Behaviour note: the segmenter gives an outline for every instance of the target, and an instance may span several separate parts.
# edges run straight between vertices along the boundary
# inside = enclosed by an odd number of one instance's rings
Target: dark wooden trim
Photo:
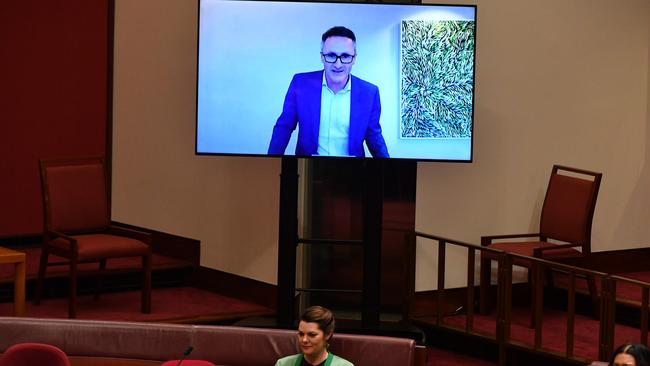
[[[364,181],[363,208],[363,239],[364,243],[363,254],[363,266],[362,323],[363,328],[378,328],[380,321],[381,283],[381,258],[383,203],[383,159],[364,161],[363,177]]]
[[[403,310],[403,319],[409,319],[415,314],[416,299],[415,282],[416,278],[415,274],[416,262],[416,253],[417,249],[416,244],[416,235],[412,232],[407,232],[405,235],[406,253],[407,257],[406,268],[406,284],[404,287],[404,298],[406,299]]]
[[[187,261],[195,267],[200,266],[200,241],[195,239],[188,238],[137,226],[114,221],[111,224],[149,233],[152,235],[152,249],[154,253],[161,254],[170,257]]]
[[[296,283],[296,250],[298,242],[298,161],[296,157],[286,156],[282,158],[280,180],[280,196],[278,242],[277,288],[275,294],[276,303],[269,307],[277,309],[277,323],[279,327],[288,328],[294,328],[294,320],[297,316],[295,291]],[[246,292],[245,287],[238,290]]]
[[[649,289],[643,286],[642,291],[641,315],[640,328],[641,332],[640,343],[644,344],[648,344],[648,308],[650,293]]]
[[[445,278],[446,260],[438,261],[437,286],[436,293],[436,297],[437,309],[442,309],[445,303],[444,297],[445,289]],[[446,241],[442,240],[438,242],[438,258],[446,258],[445,254],[446,252]],[[437,315],[437,320],[436,325],[440,326],[443,322],[443,317],[444,313],[438,310]]]
[[[200,266],[195,273],[193,281],[194,286],[210,291],[259,304],[275,310],[277,304],[278,290],[277,286],[260,281],[230,273],[206,267]]]
[[[115,7],[115,0],[107,0],[107,49],[106,102],[106,120],[105,153],[106,171],[108,179],[107,185],[108,191],[109,215],[111,214],[112,180],[112,147],[113,117],[114,61],[114,51]]]
[[[26,235],[22,236],[18,236],[6,237],[0,238],[0,246],[5,247],[11,248],[30,247],[36,246],[41,244],[42,240],[42,235]]]

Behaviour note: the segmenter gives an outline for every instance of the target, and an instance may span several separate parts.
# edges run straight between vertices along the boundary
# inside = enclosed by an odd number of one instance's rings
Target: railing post
[[[445,255],[446,249],[446,240],[439,240],[438,253],[438,267],[437,290],[437,326],[441,326],[444,315],[444,297],[445,275],[445,263],[446,259]]]
[[[278,326],[289,329],[294,328],[295,308],[296,249],[298,244],[298,219],[297,215],[298,199],[298,160],[294,157],[282,157],[281,173],[278,241],[277,298],[277,322]]]
[[[471,332],[473,328],[474,307],[475,279],[475,249],[468,247],[468,259],[467,266],[468,264],[467,279],[467,299],[466,306],[467,310],[466,323],[466,331]]]
[[[642,291],[641,314],[641,328],[640,343],[646,345],[648,344],[648,316],[649,294],[649,287],[642,287]]]
[[[545,269],[543,264],[536,261],[533,261],[531,268],[533,274],[531,277],[533,281],[533,292],[534,294],[531,309],[533,317],[533,325],[535,330],[534,341],[534,347],[537,351],[541,349],[542,333],[542,321],[544,301],[543,300],[543,289],[544,285],[543,274]]]
[[[415,314],[415,305],[416,301],[415,294],[415,277],[416,266],[415,262],[417,241],[417,234],[414,232],[410,232],[406,234],[407,268],[407,283],[405,287],[406,297],[406,301],[403,307],[403,319],[408,320]]]
[[[507,360],[507,345],[510,340],[510,327],[511,317],[512,295],[512,257],[506,253],[502,253],[498,259],[497,300],[497,312],[496,339],[499,351],[499,365],[505,365]]]
[[[574,345],[575,321],[575,297],[576,277],[574,272],[569,272],[569,286],[567,296],[567,318],[566,353],[567,358],[573,357]]]
[[[604,276],[601,280],[601,316],[599,340],[599,360],[607,360],[613,351],[614,347],[614,337],[613,335],[615,327],[616,283],[610,276]]]

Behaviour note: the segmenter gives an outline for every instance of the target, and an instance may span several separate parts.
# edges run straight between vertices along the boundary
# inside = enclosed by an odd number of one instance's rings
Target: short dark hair
[[[356,43],[356,39],[355,35],[353,31],[345,27],[341,26],[335,26],[326,31],[322,36],[322,42],[325,42],[328,38],[336,36],[345,37],[350,39],[354,42]]]
[[[628,354],[634,358],[637,366],[650,366],[650,352],[647,347],[642,344],[627,343],[622,345],[615,350],[611,358],[610,365],[614,365],[614,360],[618,354]]]
[[[329,309],[319,306],[311,306],[304,311],[301,316],[300,320],[310,323],[317,323],[320,330],[323,331],[326,336],[334,332],[335,326],[335,322],[333,314]]]

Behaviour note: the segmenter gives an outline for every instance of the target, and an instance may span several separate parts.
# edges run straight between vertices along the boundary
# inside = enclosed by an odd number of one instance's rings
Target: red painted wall
[[[109,31],[109,0],[1,0],[0,5],[0,237],[7,237],[39,234],[42,227],[42,210],[38,164],[39,158],[84,155],[104,155],[106,150],[107,129],[108,57]]]

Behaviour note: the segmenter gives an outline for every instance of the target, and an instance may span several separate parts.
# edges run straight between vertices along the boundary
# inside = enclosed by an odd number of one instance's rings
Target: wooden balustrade
[[[499,364],[505,365],[509,349],[516,346],[518,349],[527,348],[532,352],[558,354],[543,347],[542,342],[544,292],[545,278],[552,279],[549,274],[562,274],[567,277],[566,292],[566,346],[562,357],[574,360],[584,360],[575,355],[576,283],[578,278],[593,278],[601,282],[601,293],[594,312],[599,324],[598,356],[600,360],[606,360],[614,349],[614,337],[617,282],[640,287],[641,292],[640,317],[641,322],[639,343],[648,344],[648,331],[650,292],[650,283],[604,273],[533,257],[526,257],[474,244],[416,231],[410,235],[409,242],[414,250],[418,237],[438,245],[438,255],[436,301],[437,308],[435,326],[473,335],[477,334],[474,329],[475,309],[475,296],[476,252],[487,251],[497,258],[497,297],[494,339],[498,345],[499,355]],[[511,341],[511,314],[512,310],[513,262],[518,257],[532,262],[532,271],[534,288],[531,308],[534,312],[533,317],[534,338],[532,344]],[[449,246],[467,248],[467,289],[465,302],[466,314],[464,327],[460,328],[444,323],[445,293],[445,273],[448,266],[447,255]],[[411,303],[409,309],[413,309],[414,293],[409,298]],[[483,337],[491,338],[487,335],[479,334]],[[414,290],[414,283],[410,288]]]

